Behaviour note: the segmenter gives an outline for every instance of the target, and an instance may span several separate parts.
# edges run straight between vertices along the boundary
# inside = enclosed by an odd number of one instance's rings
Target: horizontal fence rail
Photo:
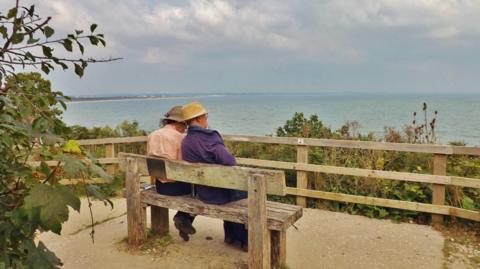
[[[297,162],[289,162],[243,158],[237,158],[238,164],[241,165],[297,171],[297,188],[288,187],[286,193],[297,196],[297,204],[306,206],[306,197],[326,200],[386,207],[420,212],[431,213],[433,223],[439,223],[443,221],[443,215],[455,216],[480,222],[480,211],[469,210],[445,205],[445,189],[447,185],[472,188],[480,188],[480,179],[452,176],[446,175],[447,155],[459,155],[480,156],[480,147],[473,147],[441,145],[394,143],[369,141],[343,140],[304,138],[260,136],[222,135],[226,141],[237,142],[276,144],[297,146]],[[308,163],[308,147],[344,148],[366,150],[390,151],[433,154],[433,174],[424,174],[379,170],[312,164]],[[364,196],[307,189],[308,183],[307,172],[354,176],[368,178],[384,179],[432,184],[432,204]],[[147,136],[97,139],[79,140],[81,146],[91,146],[104,145],[106,149],[106,158],[100,158],[99,163],[114,165],[118,163],[115,150],[115,145],[122,144],[146,143]]]

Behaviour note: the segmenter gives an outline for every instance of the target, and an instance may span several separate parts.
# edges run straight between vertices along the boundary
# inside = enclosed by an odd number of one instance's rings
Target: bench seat
[[[176,210],[198,215],[221,219],[238,223],[247,224],[248,214],[248,203],[246,199],[220,205],[207,204],[189,195],[181,196],[170,196],[158,194],[154,189],[141,191],[141,202],[148,205]],[[267,225],[269,230],[282,231],[286,229],[302,217],[302,208],[298,206],[268,201],[266,202],[267,212]]]

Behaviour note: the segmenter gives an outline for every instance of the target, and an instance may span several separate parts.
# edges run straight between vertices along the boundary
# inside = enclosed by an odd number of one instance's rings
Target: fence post
[[[433,174],[442,176],[446,175],[447,163],[447,155],[441,154],[435,154],[433,158]],[[439,205],[444,205],[445,201],[445,185],[439,184],[432,184],[432,204]],[[443,224],[444,216],[437,214],[432,214],[432,224]]]
[[[105,147],[106,152],[105,157],[108,158],[114,158],[115,156],[115,144],[111,143],[113,144],[106,144]],[[110,175],[114,175],[115,171],[115,167],[112,163],[112,165],[107,165],[106,168],[106,172]]]
[[[259,175],[254,175],[249,178],[248,185],[248,265],[248,269],[269,269],[271,265],[270,242],[270,235],[268,231],[267,222],[266,197],[266,183],[263,176]]]
[[[308,146],[302,144],[304,143],[304,142],[302,138],[298,138],[297,155],[297,163],[308,163],[309,159],[308,152]],[[299,189],[307,189],[308,187],[308,172],[302,171],[297,171],[296,176],[297,174],[297,186],[295,186]],[[298,206],[305,207],[307,206],[306,200],[306,197],[297,196],[296,201]]]

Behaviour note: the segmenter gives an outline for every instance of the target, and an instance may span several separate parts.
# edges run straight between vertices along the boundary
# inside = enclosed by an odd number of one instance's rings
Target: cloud
[[[435,68],[440,65],[445,72],[472,74],[464,71],[480,67],[475,62],[480,62],[476,47],[480,39],[480,0],[291,0],[287,1],[269,0],[161,0],[37,0],[33,2],[41,13],[53,17],[52,23],[59,34],[65,34],[76,28],[87,29],[91,23],[99,23],[98,30],[106,35],[108,48],[86,50],[94,56],[118,56],[126,59],[117,64],[118,72],[140,72],[145,86],[172,88],[177,86],[189,89],[198,88],[230,88],[229,83],[251,87],[244,81],[251,79],[264,89],[268,83],[262,79],[280,81],[270,83],[272,90],[285,85],[283,78],[290,84],[309,85],[320,88],[325,85],[333,89],[336,82],[344,88],[348,85],[356,88],[355,77],[375,85],[376,80],[385,80],[378,87],[394,82],[387,79],[401,77],[396,72],[415,74],[415,66],[428,66],[424,80],[420,85],[428,85],[429,80],[435,79]],[[74,85],[80,89],[83,82],[93,86],[95,82],[87,79]],[[157,76],[163,72],[168,75],[159,83]],[[123,78],[110,79],[116,86]],[[2,1],[0,7],[4,11],[7,1]],[[155,74],[149,79],[148,74],[155,69]],[[390,68],[393,63],[403,68]],[[474,78],[467,78],[473,87]],[[421,64],[433,61],[439,64]],[[188,86],[185,77],[192,81]],[[345,77],[353,78],[347,83]],[[170,84],[161,85],[171,80]],[[106,68],[100,72],[110,71]]]

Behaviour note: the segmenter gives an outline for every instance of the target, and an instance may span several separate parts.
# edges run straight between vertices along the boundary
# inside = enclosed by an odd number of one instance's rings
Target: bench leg
[[[272,268],[282,268],[280,267],[286,265],[286,232],[285,230],[281,231],[276,231],[272,230],[270,231],[271,241],[271,258]]]
[[[248,186],[248,252],[249,258],[248,265],[249,269],[270,269],[271,264],[270,245],[270,235],[267,228],[266,196],[266,184],[262,176],[254,175],[249,179]]]
[[[141,204],[140,193],[140,187],[138,170],[138,166],[137,162],[133,159],[127,157],[126,184],[126,193],[127,211],[127,215],[128,243],[134,245],[138,245],[145,241],[147,236],[146,231],[146,210],[145,205]]]
[[[153,231],[155,234],[163,236],[168,234],[169,232],[169,213],[168,208],[159,207],[151,205],[151,227]]]

